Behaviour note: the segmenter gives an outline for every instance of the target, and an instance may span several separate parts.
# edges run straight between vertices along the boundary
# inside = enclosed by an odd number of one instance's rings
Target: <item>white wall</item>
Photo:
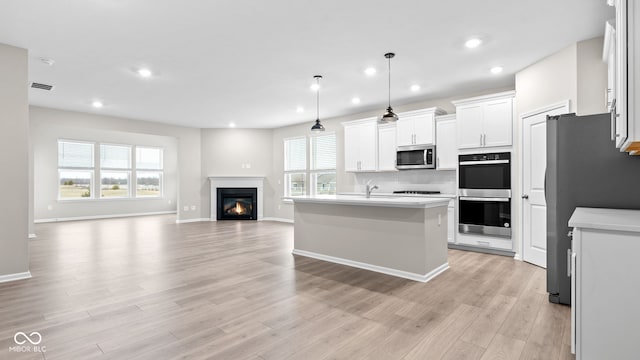
[[[606,78],[607,74],[606,64],[602,63],[602,42],[604,38],[600,37],[579,42],[568,47],[539,61],[516,73],[516,118],[514,122],[515,133],[513,158],[515,159],[515,176],[512,180],[513,188],[512,211],[512,220],[514,231],[514,250],[521,256],[522,226],[521,211],[522,203],[521,199],[522,189],[522,130],[521,115],[534,111],[541,108],[568,100],[570,101],[570,112],[574,112],[580,115],[586,115],[606,112],[604,96],[607,86]]]
[[[86,133],[91,136],[101,139],[102,135],[119,139],[131,139],[136,138],[136,134],[147,135],[156,135],[151,137],[141,136],[147,141],[154,141],[167,142],[167,138],[175,139],[177,168],[175,175],[177,184],[175,200],[171,206],[172,209],[178,208],[177,220],[186,221],[208,217],[208,209],[201,207],[201,192],[205,182],[201,175],[201,160],[200,129],[189,128],[137,120],[93,114],[51,109],[32,106],[30,110],[30,117],[39,126],[46,124],[46,128],[53,129],[60,133],[68,133],[73,135]],[[36,174],[41,170],[38,164],[35,169]],[[34,149],[39,148],[43,144],[34,144]],[[196,210],[191,210],[191,206],[195,206]],[[183,210],[186,205],[189,210]],[[47,194],[47,201],[51,199]],[[36,202],[42,201],[36,198]],[[39,129],[35,128],[36,134]],[[38,195],[38,190],[34,193]],[[143,209],[145,205],[140,205]]]
[[[3,190],[3,196],[0,214],[0,277],[13,274],[28,272],[29,267],[28,250],[29,208],[29,141],[28,74],[27,70],[28,60],[27,50],[2,44],[0,44],[0,164],[3,176],[0,184]]]
[[[202,161],[202,176],[206,179],[211,176],[262,176],[266,177],[264,185],[264,200],[263,209],[269,208],[274,191],[271,177],[272,159],[272,130],[268,129],[202,129],[201,135]],[[202,191],[202,198],[201,202],[204,209],[210,210],[210,189],[208,181]],[[209,217],[209,211],[206,216]]]
[[[172,137],[72,126],[66,126],[53,122],[49,122],[47,117],[42,117],[42,112],[34,112],[31,117],[31,138],[33,142],[34,166],[34,216],[36,222],[91,217],[167,212],[176,210],[177,190],[177,139]],[[58,181],[57,152],[59,139],[71,140],[90,141],[98,143],[121,144],[158,147],[163,148],[164,169],[163,174],[163,196],[159,198],[101,199],[65,200],[58,200]],[[94,180],[95,184],[99,185],[99,177],[96,171]],[[130,183],[135,187],[133,178]]]

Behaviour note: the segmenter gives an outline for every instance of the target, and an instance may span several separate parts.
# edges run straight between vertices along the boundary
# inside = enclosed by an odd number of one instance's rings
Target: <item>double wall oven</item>
[[[459,155],[459,232],[485,235],[504,238],[511,238],[511,155],[508,151],[499,153],[491,153]]]

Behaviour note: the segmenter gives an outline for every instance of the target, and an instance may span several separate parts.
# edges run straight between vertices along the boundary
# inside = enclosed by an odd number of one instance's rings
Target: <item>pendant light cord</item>
[[[389,56],[388,59],[388,105],[390,108],[390,100],[391,82],[391,56]]]
[[[317,91],[316,89],[317,95],[317,120],[319,120],[319,109],[320,87],[319,85],[320,77],[316,77],[317,87]]]

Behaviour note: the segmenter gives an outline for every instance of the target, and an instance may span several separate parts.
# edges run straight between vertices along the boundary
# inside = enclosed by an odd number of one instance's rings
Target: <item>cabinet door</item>
[[[375,171],[377,167],[377,143],[376,139],[377,133],[377,125],[374,120],[370,123],[363,124],[358,126],[359,148],[360,171]]]
[[[629,39],[628,32],[632,30],[628,28],[628,1],[616,1],[616,42],[615,46],[616,50],[616,66],[615,70],[616,102],[615,137],[616,147],[620,148],[627,139],[628,133],[628,116],[627,112],[629,99],[628,94],[629,89],[628,85],[630,76],[633,77],[634,73],[629,73],[628,65],[628,60],[629,46],[633,46],[628,44]],[[631,48],[631,54],[633,54],[633,48]]]
[[[456,126],[456,120],[446,120],[436,122],[436,165],[437,165],[436,169],[441,170],[455,170],[457,167],[457,153]]]
[[[457,132],[458,148],[460,149],[481,147],[481,137],[483,134],[483,128],[482,117],[483,113],[481,104],[476,104],[474,105],[461,106],[457,108]]]
[[[378,170],[383,171],[393,171],[397,169],[395,167],[396,163],[396,127],[394,126],[378,127]]]
[[[492,101],[485,103],[483,117],[484,138],[483,147],[512,146],[512,127],[513,117],[512,98],[504,99]]]
[[[449,243],[455,243],[455,236],[456,232],[455,225],[455,209],[454,200],[451,200],[449,205],[447,214],[448,224],[447,239]]]
[[[346,126],[344,129],[344,144],[345,166],[345,171],[358,171],[359,153],[360,146],[359,139],[358,126]]]
[[[397,140],[397,146],[401,146],[412,145],[414,144],[414,123],[413,118],[408,118],[400,119],[396,122]]]
[[[414,128],[414,136],[415,144],[426,145],[430,145],[435,144],[435,129],[434,114],[429,114],[423,115],[413,118]]]

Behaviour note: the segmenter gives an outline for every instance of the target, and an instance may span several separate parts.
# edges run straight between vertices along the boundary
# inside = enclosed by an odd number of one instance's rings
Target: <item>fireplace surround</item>
[[[210,221],[218,221],[217,196],[218,192],[217,191],[218,188],[253,188],[257,189],[256,203],[257,201],[256,212],[257,220],[260,221],[263,219],[263,202],[264,176],[209,176],[210,190]]]

